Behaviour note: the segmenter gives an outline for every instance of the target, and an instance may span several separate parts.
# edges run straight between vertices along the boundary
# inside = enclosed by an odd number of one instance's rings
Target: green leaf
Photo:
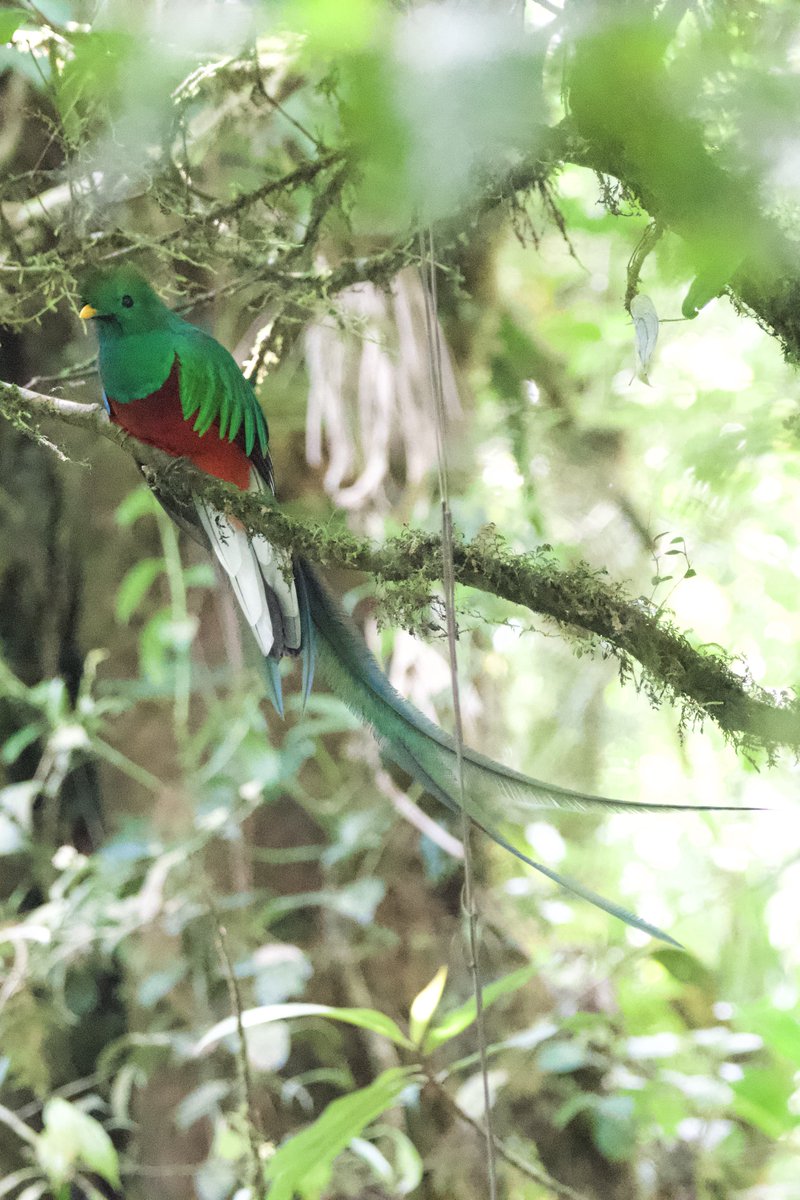
[[[557,1129],[564,1129],[572,1122],[577,1115],[593,1108],[597,1098],[593,1093],[575,1092],[553,1113],[552,1122]]]
[[[410,1007],[410,1036],[413,1043],[419,1045],[441,1000],[447,977],[447,966],[442,966],[428,984],[418,994],[414,999]]]
[[[288,1003],[256,1007],[242,1013],[242,1024],[245,1029],[252,1028],[275,1021],[282,1021],[311,1016],[320,1016],[339,1021],[374,1032],[407,1049],[414,1049],[413,1044],[390,1017],[375,1010],[364,1008],[339,1008],[331,1006],[307,1003]],[[215,1025],[197,1042],[193,1050],[195,1056],[202,1054],[225,1038],[237,1032],[237,1022],[235,1017],[229,1017]]]
[[[350,1143],[350,1150],[364,1162],[385,1188],[390,1187],[393,1181],[393,1171],[391,1165],[385,1155],[374,1143],[362,1137],[354,1137]]]
[[[20,8],[15,8],[0,12],[0,44],[4,44],[9,42],[18,28],[31,20],[31,14]]]
[[[140,560],[128,571],[118,589],[115,608],[117,620],[127,624],[152,586],[155,580],[164,570],[164,559],[152,557]]]
[[[587,1066],[592,1060],[592,1056],[586,1047],[575,1041],[561,1038],[557,1038],[547,1042],[541,1047],[537,1056],[537,1064],[542,1071],[551,1074],[568,1074]]]
[[[418,1150],[407,1134],[395,1126],[384,1124],[376,1124],[369,1129],[369,1137],[375,1140],[379,1139],[383,1142],[389,1142],[393,1148],[393,1153],[390,1157],[393,1165],[393,1171],[390,1191],[404,1197],[412,1192],[421,1184],[424,1170],[423,1160]]]
[[[710,993],[713,986],[713,976],[700,960],[686,950],[663,947],[653,952],[650,957],[662,966],[666,972],[680,983],[688,985],[695,985]]]
[[[208,1080],[197,1087],[182,1099],[175,1111],[174,1120],[178,1129],[185,1130],[189,1128],[199,1120],[212,1117],[218,1113],[221,1103],[228,1097],[232,1086],[228,1080]]]
[[[183,574],[184,582],[186,587],[214,587],[217,581],[213,568],[210,563],[202,562],[184,568]]]
[[[474,996],[471,999],[450,1013],[436,1026],[430,1029],[424,1040],[423,1048],[427,1054],[466,1029],[476,1020],[476,1008]],[[483,989],[482,1001],[485,1009],[501,997],[517,990],[528,982],[535,973],[536,968],[532,965],[520,969],[505,976]]]
[[[296,0],[293,9],[293,21],[307,36],[315,52],[334,54],[349,51],[367,43],[373,31],[380,12],[380,6],[373,0],[348,0],[347,4],[333,3],[328,0]]]
[[[625,1095],[600,1096],[592,1106],[591,1113],[591,1125],[593,1139],[597,1147],[608,1161],[619,1162],[629,1160],[636,1149],[635,1142],[634,1104],[632,1097]]]
[[[760,1035],[768,1047],[800,1068],[800,1026],[793,1012],[779,1010],[767,1002],[760,1005],[747,1008],[738,1014],[737,1027]]]
[[[291,1200],[297,1194],[305,1200],[318,1200],[327,1186],[334,1160],[363,1130],[395,1103],[405,1089],[419,1078],[417,1067],[390,1068],[368,1086],[332,1102],[315,1122],[281,1146],[267,1164],[264,1177],[271,1184],[269,1191],[270,1200]]]
[[[28,691],[28,699],[43,711],[53,725],[58,724],[67,719],[70,711],[71,705],[64,680],[58,677],[43,680]]]
[[[14,764],[25,749],[46,732],[46,725],[38,723],[30,723],[17,730],[6,739],[0,751],[0,760],[7,765]]]
[[[158,503],[149,488],[142,486],[129,493],[116,509],[115,520],[120,527],[127,527],[133,524],[142,517],[148,515],[154,515],[158,510]]]
[[[72,34],[73,53],[64,66],[55,88],[55,99],[63,123],[68,136],[77,138],[82,134],[83,122],[90,112],[100,110],[107,113],[117,100],[120,80],[126,65],[131,63],[136,47],[135,39],[130,34],[108,29],[94,30]]]
[[[188,974],[188,964],[183,957],[178,957],[161,970],[147,974],[140,982],[136,994],[138,1003],[147,1008],[152,1008],[167,996],[172,989]]]
[[[28,724],[15,732],[4,743],[0,752],[0,757],[5,764],[13,764],[28,746],[34,742],[42,733],[42,726],[38,724]]]
[[[792,1073],[773,1068],[751,1068],[745,1071],[743,1078],[733,1084],[734,1098],[732,1109],[739,1117],[772,1138],[778,1138],[798,1124],[798,1118],[789,1110],[789,1099],[794,1090]]]
[[[263,908],[263,919],[267,925],[283,914],[313,905],[321,905],[365,926],[372,922],[376,908],[385,895],[385,882],[376,878],[364,878],[355,881],[350,885],[336,889],[325,889],[317,892],[299,893],[274,898]]]
[[[291,1049],[291,1038],[289,1026],[281,1021],[264,1025],[249,1030],[246,1040],[247,1059],[253,1070],[259,1072],[276,1072],[286,1065]]]
[[[39,1139],[37,1154],[44,1169],[54,1182],[64,1182],[70,1178],[74,1167],[79,1164],[91,1170],[117,1189],[121,1187],[117,1152],[108,1134],[98,1121],[75,1105],[60,1097],[53,1097],[45,1104],[43,1120],[44,1129]]]

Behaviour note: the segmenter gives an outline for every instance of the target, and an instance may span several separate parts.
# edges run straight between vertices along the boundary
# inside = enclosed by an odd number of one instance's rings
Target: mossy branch
[[[454,561],[456,582],[501,598],[554,620],[564,630],[590,637],[602,652],[617,655],[625,669],[637,662],[644,671],[646,690],[655,701],[665,697],[681,703],[684,721],[708,717],[738,744],[772,751],[779,745],[800,752],[800,704],[786,694],[779,703],[732,668],[734,656],[700,650],[649,601],[629,595],[622,586],[584,565],[565,570],[555,562],[547,546],[521,555],[512,552],[492,528],[469,540],[456,538]],[[292,518],[264,496],[244,493],[133,439],[111,423],[99,406],[76,403],[0,382],[0,412],[30,436],[42,438],[39,420],[52,418],[105,437],[132,454],[152,483],[181,500],[194,493],[240,520],[248,530],[265,534],[271,541],[324,566],[355,569],[391,583],[438,583],[442,572],[440,536],[409,528],[379,545],[340,526],[322,526]]]

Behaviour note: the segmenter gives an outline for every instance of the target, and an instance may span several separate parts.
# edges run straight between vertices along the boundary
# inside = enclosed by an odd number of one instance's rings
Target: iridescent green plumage
[[[229,352],[215,339],[168,308],[136,269],[125,265],[113,271],[90,272],[82,282],[81,296],[97,312],[100,347],[99,366],[106,392],[123,404],[155,393],[167,380],[176,357],[180,365],[180,397],[184,417],[200,435],[207,433],[217,421],[220,436],[233,442],[242,430],[244,451],[250,456],[256,446],[266,455],[268,444],[267,424],[249,381],[245,379]]]

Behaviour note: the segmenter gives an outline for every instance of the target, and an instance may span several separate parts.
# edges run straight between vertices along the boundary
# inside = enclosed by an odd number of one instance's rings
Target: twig
[[[215,939],[222,964],[231,1007],[235,1016],[237,1033],[236,1060],[244,1104],[249,1149],[250,1169],[249,1185],[251,1200],[257,1200],[262,1191],[262,1178],[259,1136],[259,1124],[254,1085],[248,1057],[246,1036],[242,1018],[243,1008],[241,993],[227,946],[227,933],[213,898],[209,892],[207,901],[214,923]]]
[[[665,231],[657,220],[653,220],[645,229],[640,239],[630,257],[627,269],[627,283],[624,304],[626,310],[630,312],[631,303],[637,292],[642,267],[645,261]]]
[[[29,951],[27,943],[21,938],[13,942],[14,961],[10,968],[7,968],[6,976],[0,988],[0,1014],[11,997],[23,986],[26,977],[29,958]]]
[[[441,515],[442,570],[453,710],[461,836],[463,851],[463,896],[467,927],[468,964],[471,976],[476,1015],[475,1026],[483,1091],[488,1200],[497,1200],[496,1164],[488,1064],[478,928],[479,916],[471,847],[471,825],[466,804],[464,778],[464,746],[457,645],[453,528],[449,497],[449,479],[441,343],[439,331],[434,236],[429,227],[426,237],[420,227],[420,267],[425,303],[425,320],[431,390],[434,403]]]
[[[33,1130],[26,1124],[19,1119],[14,1112],[3,1105],[0,1105],[0,1123],[5,1125],[21,1139],[30,1145],[35,1146],[37,1142],[37,1136]]]
[[[375,776],[375,781],[380,790],[402,817],[432,842],[453,858],[461,860],[464,854],[462,843],[430,817],[404,792],[397,788],[388,772],[379,769]]]
[[[530,1163],[508,1147],[501,1139],[494,1137],[493,1142],[496,1154],[506,1162],[528,1178],[547,1189],[560,1200],[590,1200],[586,1195],[556,1180],[543,1168]],[[461,1121],[466,1124],[483,1138],[487,1135],[484,1127],[457,1104],[444,1087],[433,1077],[428,1074],[426,1087],[432,1090],[448,1109]]]

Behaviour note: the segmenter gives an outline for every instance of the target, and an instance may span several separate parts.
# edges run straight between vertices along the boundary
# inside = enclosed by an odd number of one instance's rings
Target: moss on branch
[[[734,668],[735,656],[701,650],[645,599],[628,594],[623,586],[585,565],[563,569],[545,545],[525,554],[514,554],[491,527],[472,540],[456,537],[454,561],[456,582],[514,603],[555,621],[566,634],[590,639],[597,649],[620,659],[622,678],[628,678],[635,663],[641,668],[646,692],[653,701],[672,699],[682,707],[682,722],[709,718],[738,745],[771,751],[780,746],[800,752],[800,704],[786,694],[778,702]],[[270,540],[321,565],[363,571],[379,580],[401,585],[406,581],[416,594],[422,580],[435,585],[443,575],[440,536],[410,528],[378,545],[338,524],[325,526],[292,518],[265,496],[243,493],[200,472],[185,460],[176,460],[138,442],[110,423],[99,406],[74,403],[0,382],[0,412],[31,435],[40,436],[40,419],[51,418],[98,433],[132,454],[152,484],[181,500],[194,493],[239,519],[249,531],[264,533]]]

